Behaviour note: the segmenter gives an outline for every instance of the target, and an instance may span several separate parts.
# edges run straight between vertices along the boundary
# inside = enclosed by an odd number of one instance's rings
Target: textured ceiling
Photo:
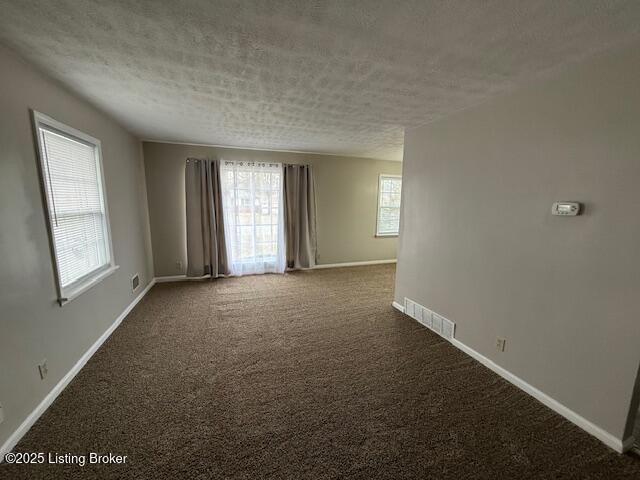
[[[305,0],[237,1],[60,1],[0,0],[0,41],[107,112],[141,138],[259,148],[321,152],[400,160],[404,129],[417,126],[475,104],[526,81],[597,52],[638,37],[640,30],[640,2],[607,0],[394,1],[352,0],[318,1]]]

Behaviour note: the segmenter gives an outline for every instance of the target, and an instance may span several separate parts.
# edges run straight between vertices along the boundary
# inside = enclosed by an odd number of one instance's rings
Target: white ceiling
[[[401,159],[404,128],[414,127],[468,107],[555,69],[640,35],[640,2],[611,0],[377,1],[370,0],[172,1],[102,1],[0,0],[0,41],[107,112],[143,139],[342,154],[387,159]]]

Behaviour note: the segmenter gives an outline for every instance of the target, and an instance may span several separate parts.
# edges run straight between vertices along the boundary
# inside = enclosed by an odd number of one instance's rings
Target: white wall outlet
[[[38,365],[38,369],[41,379],[43,380],[45,379],[48,373],[47,359],[45,359]]]
[[[183,262],[181,260],[177,260],[176,262],[176,266],[179,271],[182,271],[183,269]]]
[[[496,340],[496,349],[501,352],[503,352],[505,351],[506,343],[506,339],[501,337],[497,337]]]
[[[2,404],[0,402],[0,425],[4,420],[4,413]]]

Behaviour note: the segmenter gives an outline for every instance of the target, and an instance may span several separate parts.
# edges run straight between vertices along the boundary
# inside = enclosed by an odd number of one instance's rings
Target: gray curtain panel
[[[310,268],[315,266],[317,245],[316,240],[316,208],[314,182],[312,167],[307,165],[284,164],[283,190],[284,194],[284,214],[286,245],[286,259],[288,268]]]
[[[200,277],[209,275],[213,278],[229,274],[226,249],[220,181],[219,163],[215,160],[204,160],[189,158],[186,162],[185,179],[186,201],[187,253],[187,277]]]

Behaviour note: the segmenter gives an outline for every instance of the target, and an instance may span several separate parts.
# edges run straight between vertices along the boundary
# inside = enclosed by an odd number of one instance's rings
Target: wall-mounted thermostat
[[[581,214],[581,204],[577,202],[555,202],[552,207],[552,215],[569,216],[575,216]]]

